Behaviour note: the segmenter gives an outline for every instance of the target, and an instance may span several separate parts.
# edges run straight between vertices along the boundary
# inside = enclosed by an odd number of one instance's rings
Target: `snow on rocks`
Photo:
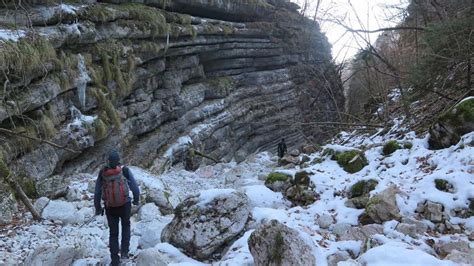
[[[313,254],[312,249],[300,236],[299,232],[282,224],[275,220],[273,220],[268,223],[262,225],[255,230],[251,235],[248,241],[248,244],[256,266],[271,265],[316,265],[316,259]]]
[[[147,203],[140,208],[138,212],[138,216],[137,218],[141,221],[147,222],[152,221],[158,216],[160,216],[160,212],[157,206],[153,203]]]
[[[474,227],[472,177],[474,156],[473,147],[474,133],[465,134],[457,145],[438,150],[428,150],[428,136],[418,137],[412,132],[403,132],[403,139],[392,130],[386,135],[378,133],[371,136],[353,135],[344,132],[334,143],[325,146],[340,152],[355,150],[364,151],[368,164],[358,172],[348,173],[335,161],[316,150],[314,154],[309,154],[310,163],[280,167],[270,154],[263,153],[250,156],[242,163],[220,163],[191,173],[176,166],[159,176],[140,168],[130,167],[145,194],[149,204],[142,212],[132,217],[131,265],[158,265],[162,264],[204,265],[189,256],[204,260],[185,248],[199,247],[206,256],[205,262],[217,265],[256,265],[248,243],[253,231],[274,219],[297,233],[319,265],[385,265],[392,263],[411,265],[469,265],[472,261],[472,243]],[[25,225],[0,228],[0,263],[22,262],[40,246],[70,243],[85,251],[77,253],[72,261],[73,265],[93,265],[109,263],[107,223],[105,217],[98,216],[89,224],[79,228],[85,220],[93,214],[92,195],[95,177],[74,179],[65,183],[59,175],[56,183],[78,189],[82,196],[79,201],[68,202],[60,200],[37,199],[36,206],[44,205],[43,217],[67,211],[68,215],[38,222],[31,221],[31,216],[24,215]],[[291,177],[302,171],[306,172],[320,198],[306,206],[290,205],[282,192],[276,192],[264,186],[267,176],[273,172],[286,173]],[[361,194],[367,202],[361,202],[360,209],[351,208],[345,205],[349,197],[357,198],[352,187],[360,181],[370,181],[372,185],[362,187]],[[370,199],[380,205],[373,214],[381,224],[360,225],[358,218],[364,213]],[[382,153],[382,144],[394,139],[401,143],[410,142],[414,146],[410,149],[399,149],[387,156]],[[380,196],[391,186],[396,186],[398,191],[385,198],[394,211],[387,215]],[[450,184],[450,190],[438,190],[436,179],[442,179]],[[54,192],[55,184],[44,184],[44,192]],[[84,217],[72,223],[72,214]],[[233,233],[223,232],[222,227]],[[210,240],[214,235],[219,241]],[[171,212],[177,206],[176,215]]]
[[[242,232],[250,214],[250,206],[248,197],[244,194],[231,189],[213,189],[203,191],[197,196],[188,198],[178,205],[175,210],[175,216],[170,224],[165,227],[162,234],[162,241],[170,243],[185,250],[189,254],[197,258],[204,259],[210,258],[213,253],[227,244],[235,237]]]
[[[247,186],[243,188],[243,190],[249,199],[251,207],[265,207],[277,209],[286,207],[289,204],[283,199],[283,195],[280,193],[274,192],[267,187],[263,185],[255,185],[251,186]]]
[[[359,261],[366,265],[387,265],[387,263],[394,265],[429,265],[452,266],[457,265],[450,261],[443,261],[418,249],[414,249],[409,245],[404,243],[396,242],[389,242],[389,243],[370,249],[364,254],[360,257]]]

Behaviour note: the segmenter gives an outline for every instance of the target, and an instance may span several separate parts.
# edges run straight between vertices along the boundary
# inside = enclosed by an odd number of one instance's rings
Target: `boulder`
[[[142,250],[138,253],[136,261],[137,265],[150,266],[165,266],[169,264],[167,262],[163,260],[162,255],[157,249],[153,248],[148,248]]]
[[[33,205],[37,211],[41,214],[46,206],[49,204],[50,200],[49,198],[45,197],[41,197],[35,201]]]
[[[69,179],[63,176],[59,175],[55,175],[41,180],[36,183],[36,189],[38,196],[45,196],[53,199],[66,196],[69,188],[68,188],[70,181]]]
[[[280,166],[284,166],[292,164],[295,165],[299,165],[300,163],[300,159],[297,157],[292,156],[288,155],[284,156],[278,160],[278,165]]]
[[[249,248],[254,260],[255,266],[289,265],[316,265],[316,259],[313,254],[311,247],[302,239],[299,232],[275,220],[273,220],[268,223],[259,226],[251,235],[248,241]]]
[[[283,192],[287,190],[292,184],[292,176],[284,173],[276,172],[271,172],[267,177],[265,181],[265,186],[266,186],[273,191],[278,192]]]
[[[71,224],[78,223],[83,221],[84,217],[79,214],[76,207],[72,203],[64,201],[50,201],[48,205],[44,209],[42,213],[42,218],[48,220],[58,221],[67,224]]]
[[[9,190],[9,186],[7,185],[2,181],[0,181],[0,225],[10,224],[13,220],[14,215],[17,211],[17,206],[16,201],[13,194],[11,190]]]
[[[319,227],[323,229],[327,229],[335,222],[334,218],[330,215],[326,214],[324,214],[317,218],[316,222],[318,223]]]
[[[80,256],[82,250],[74,246],[50,244],[43,244],[34,249],[34,251],[29,254],[24,263],[26,265],[36,266],[49,265],[56,266],[67,265],[71,265],[76,257]]]
[[[371,225],[366,225],[358,227],[352,227],[343,234],[340,239],[342,241],[352,240],[361,241],[365,243],[368,238],[370,238],[376,234],[383,234],[383,227],[382,225],[374,224],[369,224]]]
[[[429,147],[432,149],[441,149],[449,147],[458,143],[462,135],[474,131],[474,97],[469,97],[458,104],[439,117],[429,130],[430,136],[428,140]]]
[[[474,261],[474,250],[472,249],[468,252],[460,252],[456,250],[454,250],[449,254],[445,257],[445,260],[449,260],[461,265],[472,265],[472,264]]]
[[[409,236],[413,238],[416,238],[417,236],[417,226],[414,224],[401,223],[396,226],[395,230],[399,232]]]
[[[350,224],[346,223],[337,223],[333,228],[333,232],[335,235],[340,237],[341,236],[345,234],[352,226]]]
[[[321,147],[317,145],[307,144],[308,145],[303,145],[301,148],[302,153],[307,154],[311,154],[316,152],[320,150],[321,148]]]
[[[369,201],[369,195],[363,195],[365,196],[361,196],[348,199],[344,204],[347,207],[351,208],[362,209],[366,208],[367,204]]]
[[[328,263],[328,266],[338,266],[338,263],[344,261],[350,260],[351,258],[350,254],[346,251],[337,251],[336,253],[329,255],[327,259]]]
[[[289,153],[288,153],[290,156],[297,157],[300,155],[300,151],[297,149],[292,149],[292,151],[291,149]]]
[[[417,234],[423,234],[428,230],[428,226],[422,222],[410,217],[402,217],[402,218],[401,222],[405,224],[412,224],[416,226],[416,230]]]
[[[430,201],[426,201],[424,202],[420,202],[417,207],[416,212],[420,214],[423,218],[427,219],[435,223],[439,223],[443,221],[444,215],[443,213],[444,207],[441,203],[438,203]]]
[[[439,242],[435,244],[434,249],[438,255],[442,258],[446,257],[447,255],[452,253],[453,251],[457,251],[463,253],[467,253],[474,252],[474,251],[471,251],[470,246],[468,242],[463,241],[459,240],[461,241],[445,242]]]
[[[163,214],[167,215],[173,213],[173,209],[174,209],[169,199],[170,193],[167,191],[154,188],[152,188],[147,191],[146,200],[146,202],[151,202],[155,204]]]
[[[294,204],[292,205],[299,206],[306,206],[311,204],[318,200],[321,196],[311,188],[307,186],[301,185],[293,185],[284,192],[284,196]]]
[[[188,198],[178,205],[175,210],[175,216],[171,222],[165,228],[162,233],[162,240],[182,249],[191,256],[201,259],[209,259],[213,253],[227,245],[231,244],[232,240],[242,232],[248,219],[250,212],[250,206],[249,201],[246,195],[231,189],[211,189],[213,190],[202,191],[199,196],[195,196]]]
[[[400,211],[396,202],[396,194],[399,193],[399,189],[395,186],[391,186],[378,194],[371,198],[367,204],[366,211],[367,215],[376,223],[382,223],[386,221],[393,220],[401,220]]]
[[[153,203],[147,203],[140,208],[138,212],[138,219],[141,221],[147,222],[151,221],[155,219],[159,216],[161,215],[159,210],[157,206]]]

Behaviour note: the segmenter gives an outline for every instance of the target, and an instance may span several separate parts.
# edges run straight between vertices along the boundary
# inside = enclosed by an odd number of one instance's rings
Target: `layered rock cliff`
[[[316,23],[298,15],[296,6],[284,0],[219,0],[157,0],[133,1],[109,0],[98,3],[93,0],[71,1],[66,5],[51,0],[5,1],[0,4],[0,84],[1,157],[31,195],[36,194],[40,183],[51,175],[93,170],[104,162],[106,153],[113,148],[121,150],[127,162],[159,170],[180,161],[190,147],[222,160],[241,160],[252,151],[273,149],[279,138],[285,137],[290,146],[300,144],[307,138],[317,141],[327,136],[313,122],[337,120],[336,112],[343,101],[338,79],[331,61],[330,46]]]

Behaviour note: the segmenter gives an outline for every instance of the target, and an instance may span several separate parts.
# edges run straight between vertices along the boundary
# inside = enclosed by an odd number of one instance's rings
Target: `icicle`
[[[82,108],[84,108],[86,103],[86,92],[87,82],[91,81],[91,79],[87,72],[87,70],[85,64],[84,58],[80,53],[78,56],[78,68],[79,74],[76,80],[76,86],[78,90],[79,101],[81,105]]]
[[[167,32],[167,36],[166,43],[165,52],[168,50],[170,37],[170,31]]]

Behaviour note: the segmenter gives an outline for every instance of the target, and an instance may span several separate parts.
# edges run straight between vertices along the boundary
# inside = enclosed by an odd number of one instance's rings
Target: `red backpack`
[[[102,175],[102,197],[105,203],[105,207],[121,207],[127,203],[129,194],[129,190],[128,181],[122,173],[122,167],[118,166],[115,168],[107,168],[103,170]]]

